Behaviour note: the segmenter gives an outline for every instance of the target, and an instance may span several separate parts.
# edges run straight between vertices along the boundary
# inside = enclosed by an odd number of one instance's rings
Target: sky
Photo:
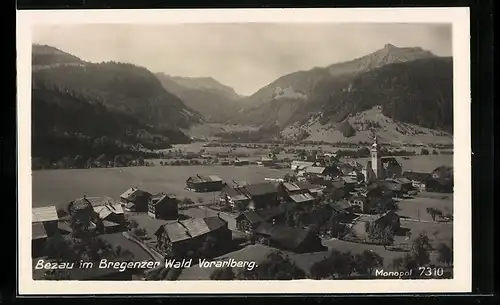
[[[152,72],[162,72],[168,75],[190,77],[212,77],[218,81],[235,89],[238,94],[249,95],[280,77],[299,70],[307,70],[361,57],[382,48],[387,43],[400,47],[420,47],[440,56],[452,56],[452,36],[451,25],[441,24],[343,24],[323,23],[311,24],[245,23],[229,24],[216,24],[122,25],[112,24],[40,26],[33,29],[33,43],[47,44],[91,62],[113,61],[130,63],[148,68]]]

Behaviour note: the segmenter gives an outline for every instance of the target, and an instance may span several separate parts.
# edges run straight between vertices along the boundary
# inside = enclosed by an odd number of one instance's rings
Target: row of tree
[[[360,253],[353,254],[351,251],[343,252],[336,250],[332,250],[329,255],[311,265],[308,275],[304,270],[300,268],[287,256],[284,253],[277,251],[270,253],[265,260],[252,270],[242,270],[236,273],[231,267],[214,270],[210,276],[210,280],[288,280],[309,278],[318,280],[321,279],[346,279],[354,277],[361,278],[371,278],[375,277],[374,270],[384,267],[384,258],[379,254],[371,250],[366,250]],[[423,232],[413,243],[413,247],[412,251],[401,257],[395,258],[390,265],[394,271],[407,272],[412,271],[410,278],[421,278],[419,270],[420,266],[430,266],[430,261],[429,250],[432,249],[428,238]],[[453,253],[452,246],[442,243],[437,248],[438,253],[437,262],[442,263],[449,267],[453,265]]]

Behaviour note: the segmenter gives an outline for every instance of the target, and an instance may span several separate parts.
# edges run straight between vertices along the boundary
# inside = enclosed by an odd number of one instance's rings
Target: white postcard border
[[[18,295],[125,294],[168,294],[257,293],[320,293],[324,294],[347,293],[417,293],[470,292],[472,287],[471,194],[471,140],[470,117],[470,63],[469,8],[403,8],[343,9],[241,9],[225,10],[215,9],[193,10],[101,10],[17,11],[18,157]],[[32,276],[30,209],[32,200],[31,193],[31,34],[32,25],[99,23],[144,24],[173,23],[228,23],[232,22],[315,23],[324,22],[347,23],[451,23],[453,27],[454,95],[454,221],[453,225],[454,245],[454,278],[446,280],[369,280],[369,284],[362,280],[341,280],[247,281],[84,281],[33,281]]]

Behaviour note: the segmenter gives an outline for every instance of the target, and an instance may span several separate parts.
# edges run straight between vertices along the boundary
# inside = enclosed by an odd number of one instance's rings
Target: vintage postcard
[[[471,288],[471,212],[469,34],[469,12],[467,8],[409,8],[401,9],[330,9],[75,11],[19,11],[17,32],[19,177],[18,227],[19,253],[19,295],[60,294],[332,293],[470,292]]]

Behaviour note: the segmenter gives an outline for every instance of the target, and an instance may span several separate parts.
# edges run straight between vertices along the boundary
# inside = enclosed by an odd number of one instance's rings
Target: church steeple
[[[384,179],[383,169],[380,157],[380,153],[379,148],[377,136],[375,134],[371,150],[371,163],[372,169],[377,179]]]

